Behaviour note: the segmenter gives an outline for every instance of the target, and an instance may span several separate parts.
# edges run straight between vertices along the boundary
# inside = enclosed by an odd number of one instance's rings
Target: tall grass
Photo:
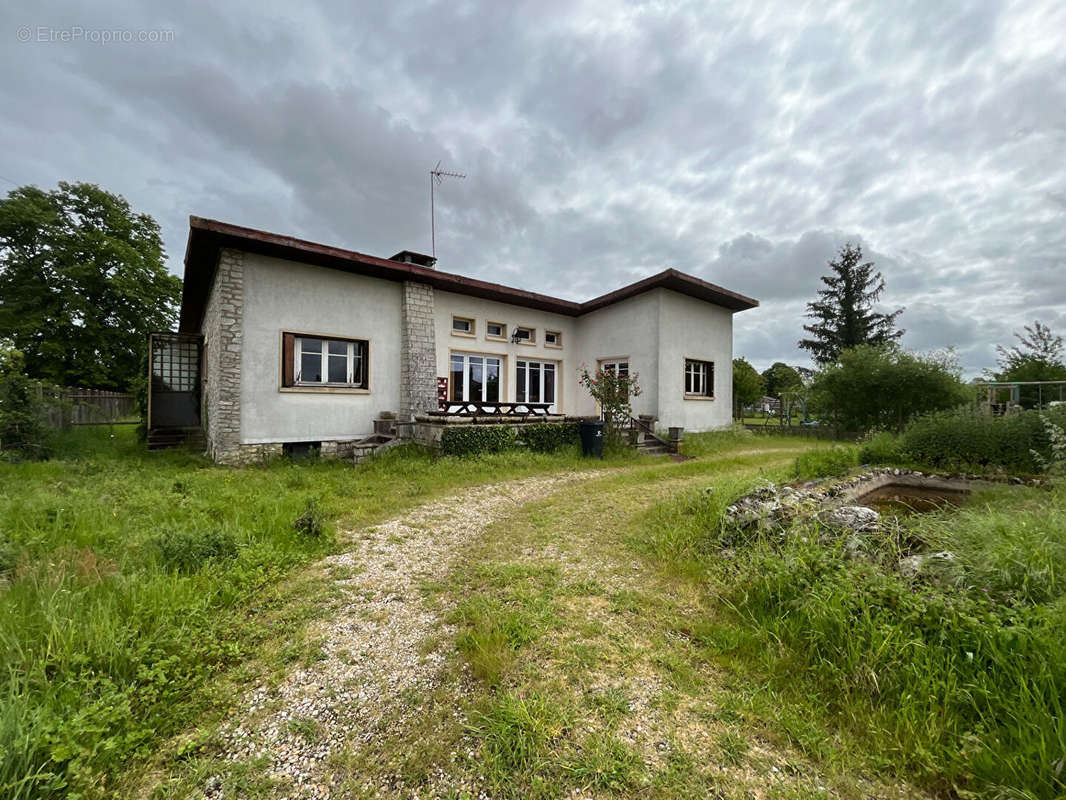
[[[775,687],[810,713],[834,720],[873,755],[874,761],[887,771],[914,777],[937,790],[974,792],[980,796],[1054,798],[1066,793],[1066,718],[1063,714],[1066,688],[1066,486],[1060,483],[1052,490],[1002,488],[983,493],[968,508],[909,518],[902,529],[864,537],[862,558],[855,558],[851,537],[809,525],[784,536],[727,536],[720,514],[721,500],[709,496],[703,509],[691,508],[702,499],[688,494],[665,505],[652,520],[647,540],[664,543],[682,520],[688,542],[704,542],[701,575],[728,609],[714,625],[714,642],[729,641],[728,658],[768,673]],[[922,570],[915,578],[905,577],[897,567],[902,545],[906,551],[951,551],[950,570]],[[700,547],[660,548],[660,555],[688,564]],[[728,558],[713,547],[715,541],[729,542]]]
[[[218,467],[189,452],[146,453],[136,441],[131,426],[70,431],[57,443],[61,459],[39,463],[0,463],[0,797],[12,800],[68,796],[113,796],[111,778],[131,760],[152,753],[164,738],[186,726],[207,701],[201,689],[212,676],[248,658],[272,632],[254,613],[278,600],[278,583],[295,568],[335,548],[339,527],[362,525],[451,488],[551,470],[589,465],[572,453],[546,455],[523,452],[459,461],[399,448],[356,468],[344,463],[277,463],[241,470]],[[293,526],[315,508],[315,525]]]

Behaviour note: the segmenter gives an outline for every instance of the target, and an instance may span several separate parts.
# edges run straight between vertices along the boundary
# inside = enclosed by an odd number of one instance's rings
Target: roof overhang
[[[213,220],[192,216],[185,258],[185,269],[179,331],[199,332],[221,250],[229,248],[394,281],[413,281],[427,284],[439,289],[573,317],[588,313],[657,288],[665,288],[737,311],[757,307],[757,301],[674,269],[670,269],[584,303],[579,303],[424,267]]]

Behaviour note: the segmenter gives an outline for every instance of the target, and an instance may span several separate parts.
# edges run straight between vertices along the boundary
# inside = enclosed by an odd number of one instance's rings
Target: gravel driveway
[[[276,782],[275,796],[289,798],[328,798],[333,780],[325,760],[333,753],[364,747],[389,734],[380,723],[403,705],[403,695],[412,691],[428,691],[438,683],[445,654],[426,646],[441,629],[437,614],[421,601],[419,583],[445,577],[457,554],[496,520],[513,513],[515,509],[571,485],[601,476],[603,471],[563,473],[478,487],[417,508],[386,523],[343,534],[351,550],[326,559],[327,570],[342,599],[308,633],[321,641],[321,653],[311,665],[294,669],[277,687],[257,686],[248,693],[240,710],[222,730],[223,758],[238,763],[264,757],[269,760],[268,776]],[[203,788],[206,799],[224,797],[222,776],[212,776]]]

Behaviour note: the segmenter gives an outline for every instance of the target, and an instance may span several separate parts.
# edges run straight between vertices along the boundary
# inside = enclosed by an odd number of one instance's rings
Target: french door
[[[450,358],[450,400],[458,402],[500,402],[501,359],[497,357],[469,354],[453,353]]]
[[[522,359],[516,361],[516,402],[550,403],[549,412],[554,414],[557,409],[556,403],[557,387],[557,363],[552,361],[535,361]]]

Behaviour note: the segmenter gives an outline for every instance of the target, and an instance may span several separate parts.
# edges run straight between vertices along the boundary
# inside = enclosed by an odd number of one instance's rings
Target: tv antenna
[[[442,183],[444,177],[449,177],[463,179],[468,176],[460,173],[441,170],[441,163],[439,160],[437,164],[429,173],[430,177],[431,213],[431,253],[435,258],[435,199],[434,194],[435,186]]]

